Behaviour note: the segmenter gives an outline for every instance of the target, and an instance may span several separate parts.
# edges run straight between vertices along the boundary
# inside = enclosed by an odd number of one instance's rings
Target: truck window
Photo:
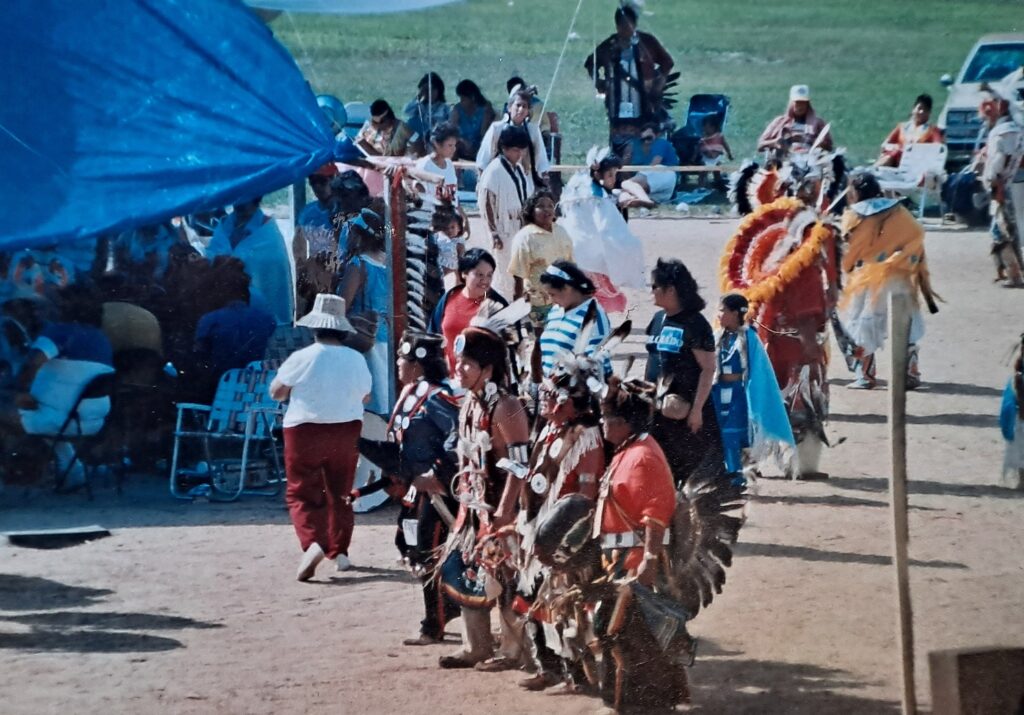
[[[965,83],[992,81],[997,81],[1024,65],[1024,44],[1016,43],[1012,44],[994,44],[981,46],[971,60],[962,80]]]

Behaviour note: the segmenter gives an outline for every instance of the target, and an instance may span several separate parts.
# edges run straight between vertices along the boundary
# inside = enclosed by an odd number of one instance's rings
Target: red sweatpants
[[[284,429],[284,456],[287,482],[286,499],[292,521],[303,552],[314,542],[322,547],[327,558],[334,558],[341,554],[347,555],[354,526],[354,514],[349,496],[353,486],[358,458],[357,442],[363,422],[357,421],[326,424],[306,423]]]

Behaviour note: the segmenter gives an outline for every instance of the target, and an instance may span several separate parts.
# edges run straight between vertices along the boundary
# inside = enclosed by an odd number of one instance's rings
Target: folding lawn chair
[[[244,493],[272,496],[278,494],[284,477],[276,434],[283,413],[280,406],[269,397],[269,386],[276,372],[257,362],[242,369],[227,370],[221,378],[212,405],[179,402],[170,475],[170,491],[176,498],[191,499],[190,490],[199,485],[208,485],[209,494],[219,500],[234,501]],[[198,441],[202,449],[202,459],[191,468],[180,468],[182,445],[189,441]],[[253,459],[252,454],[256,449],[264,456],[268,450],[271,457],[269,461],[263,456]],[[234,457],[241,442],[241,455]]]

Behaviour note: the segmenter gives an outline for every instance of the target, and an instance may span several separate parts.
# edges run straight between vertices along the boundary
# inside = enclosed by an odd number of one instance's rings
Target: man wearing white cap
[[[357,444],[362,425],[363,407],[370,395],[372,384],[370,372],[362,355],[344,344],[354,327],[347,321],[345,299],[329,294],[318,294],[315,299],[313,310],[297,322],[314,330],[315,343],[288,356],[269,387],[272,399],[289,402],[283,421],[285,470],[287,483],[286,501],[303,553],[297,575],[299,581],[309,580],[324,557],[335,560],[339,571],[350,569],[348,551],[354,526],[351,496],[359,453]]]
[[[774,151],[784,155],[793,152],[807,151],[817,141],[819,147],[828,152],[833,148],[833,141],[825,121],[816,115],[810,101],[810,91],[807,85],[800,84],[790,87],[789,102],[786,113],[776,117],[767,126],[758,141],[758,151]],[[819,136],[824,134],[818,142]]]

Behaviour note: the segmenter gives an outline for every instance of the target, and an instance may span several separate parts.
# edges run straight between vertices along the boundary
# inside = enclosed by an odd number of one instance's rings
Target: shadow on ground
[[[818,715],[822,713],[899,713],[896,703],[837,692],[841,690],[854,691],[864,688],[866,684],[852,678],[846,671],[806,664],[744,659],[733,656],[742,654],[728,653],[716,658],[713,648],[706,644],[701,646],[696,663],[689,671],[693,703],[692,712],[717,713],[777,713]]]
[[[849,563],[872,565],[888,565],[892,563],[891,557],[886,555],[868,554],[823,550],[810,547],[780,544],[771,544],[740,541],[735,548],[735,554],[742,556],[753,556],[795,558],[807,561]],[[962,563],[938,560],[926,561],[911,559],[910,566],[949,569],[968,569],[966,565]]]
[[[998,427],[998,416],[995,412],[991,414],[985,413],[944,413],[928,415],[907,415],[907,423],[919,425],[943,425],[959,427],[994,428]],[[887,415],[870,413],[860,414],[853,414],[835,413],[829,412],[829,421],[862,424],[887,424]]]
[[[0,650],[20,650],[30,652],[106,653],[160,652],[185,647],[182,642],[172,638],[145,633],[150,630],[167,631],[222,628],[221,624],[199,621],[186,617],[162,614],[61,610],[95,606],[114,592],[108,589],[96,589],[64,584],[43,578],[0,573],[0,610],[14,613],[0,613]]]
[[[908,484],[908,492],[912,494],[944,496],[973,497],[992,497],[1006,499],[1024,499],[1024,491],[990,484],[975,484],[947,483],[925,480],[909,479]],[[889,487],[888,479],[877,477],[831,477],[828,481],[830,485],[843,489],[876,493],[886,493]]]
[[[62,528],[97,523],[108,529],[129,528],[210,525],[291,525],[283,494],[268,497],[247,495],[235,502],[221,502],[198,499],[194,501],[179,500],[169,494],[166,479],[153,475],[130,475],[121,494],[117,494],[112,481],[102,480],[93,488],[94,497],[91,501],[83,493],[60,495],[43,486],[25,487],[7,487],[0,491],[0,514],[6,530]],[[356,515],[356,525],[381,525],[395,523],[398,507],[389,505],[369,513]]]

